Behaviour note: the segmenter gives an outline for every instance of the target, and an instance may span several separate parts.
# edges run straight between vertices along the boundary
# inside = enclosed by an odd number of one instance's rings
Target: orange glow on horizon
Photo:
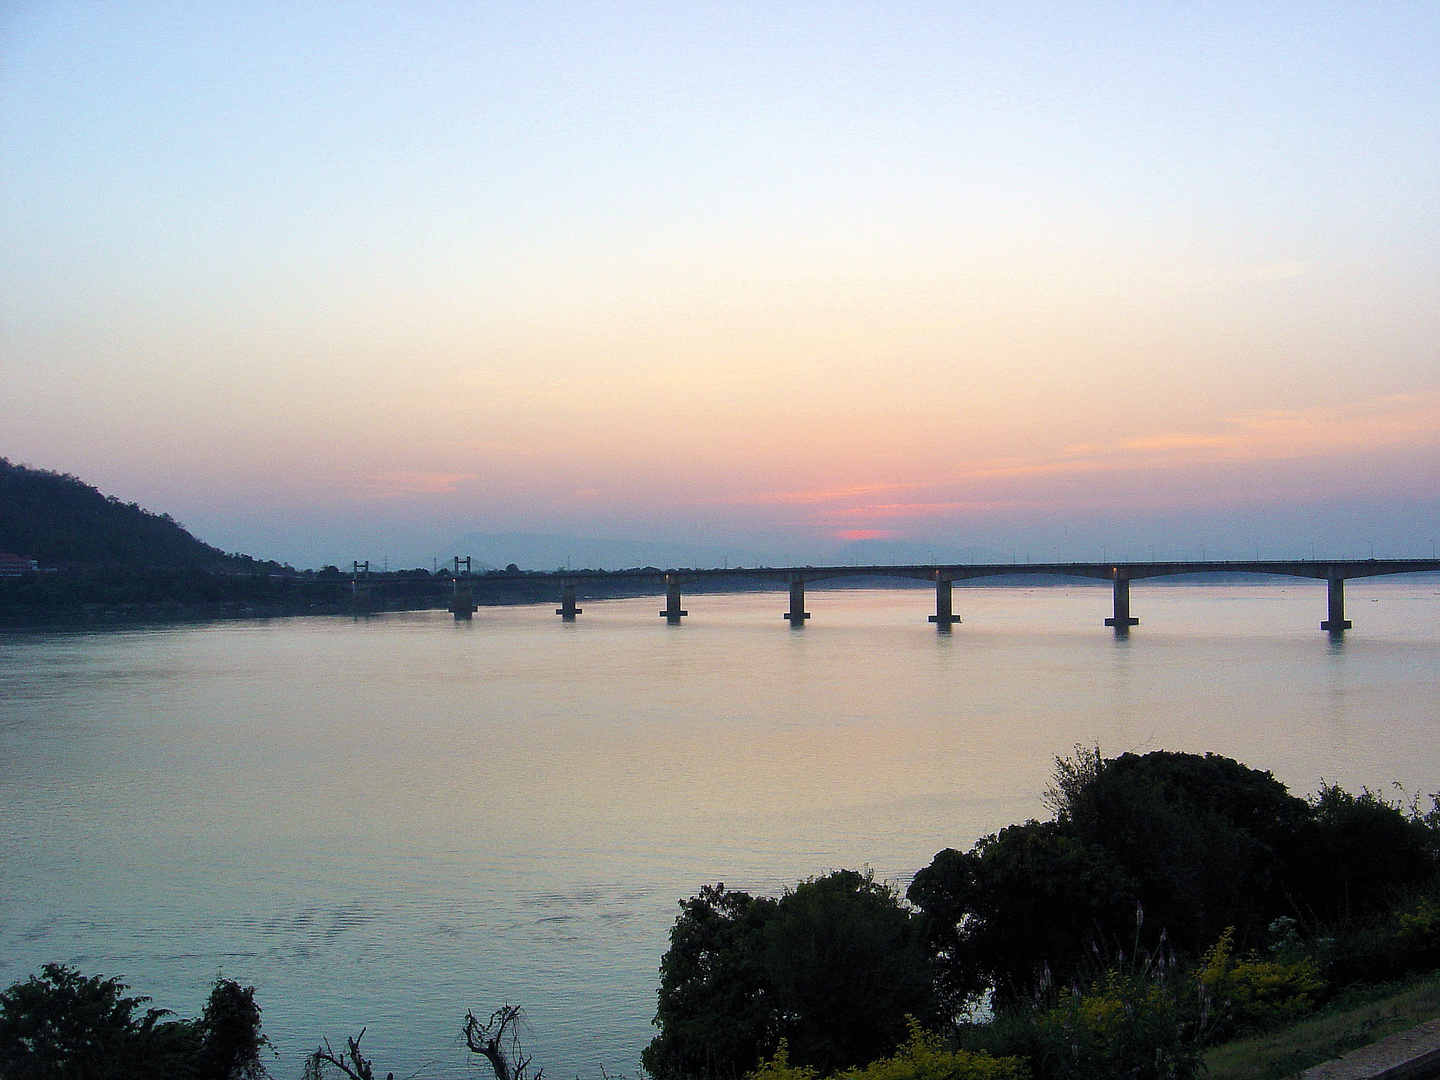
[[[970,459],[947,473],[894,481],[805,490],[760,492],[713,501],[733,505],[810,507],[812,522],[838,522],[860,518],[882,521],[933,518],[963,512],[1055,501],[1025,497],[1015,486],[1023,483],[1091,489],[1105,476],[1197,473],[1262,463],[1325,462],[1335,458],[1420,453],[1433,444],[1440,427],[1440,397],[1418,394],[1389,396],[1337,407],[1240,413],[1218,420],[1210,430],[1166,432],[1104,444],[1069,445],[1044,455]]]

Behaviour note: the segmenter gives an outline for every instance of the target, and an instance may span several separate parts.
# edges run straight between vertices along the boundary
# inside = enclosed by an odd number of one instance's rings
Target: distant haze
[[[0,10],[0,457],[66,472],[181,521],[207,543],[305,567],[361,559],[426,566],[450,552],[521,563],[821,561],[864,541],[1028,559],[1301,555],[1430,556],[1440,533],[1440,119],[1434,3],[811,4],[262,2],[107,4],[21,1]]]
[[[847,565],[891,565],[942,562],[1009,561],[1009,554],[986,549],[958,549],[944,546],[875,540],[857,541],[837,546],[787,551],[692,545],[516,533],[500,534],[467,533],[434,558],[442,564],[457,556],[491,568],[502,568],[513,563],[523,569],[615,569],[651,566],[662,568],[695,567],[747,567],[816,564]]]

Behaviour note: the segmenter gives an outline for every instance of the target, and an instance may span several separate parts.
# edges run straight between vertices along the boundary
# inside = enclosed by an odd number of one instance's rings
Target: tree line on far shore
[[[1010,826],[962,851],[948,848],[916,875],[905,897],[868,873],[842,869],[798,884],[774,899],[712,885],[682,903],[661,965],[655,1038],[641,1054],[653,1080],[1075,1080],[1118,1076],[1186,1080],[1201,1071],[1201,1052],[1218,1041],[1294,1021],[1347,987],[1440,968],[1440,815],[1435,806],[1327,785],[1309,799],[1293,796],[1271,775],[1222,756],[1164,752],[1108,758],[1079,747],[1074,757],[1059,760],[1045,800],[1050,817]],[[255,991],[220,981],[201,1019],[171,1022],[124,995],[125,985],[52,966],[0,994],[0,1080],[119,1078],[147,1075],[250,1080],[265,1074]],[[483,1057],[499,1080],[540,1080],[516,1038],[519,1011],[507,1005],[484,1024],[468,1013],[463,1033],[468,1050]],[[306,1077],[374,1078],[356,1035],[337,1053],[326,1042],[308,1059]],[[169,1055],[180,1067],[134,1071],[148,1054]],[[103,1045],[128,1048],[99,1055],[74,1048]]]

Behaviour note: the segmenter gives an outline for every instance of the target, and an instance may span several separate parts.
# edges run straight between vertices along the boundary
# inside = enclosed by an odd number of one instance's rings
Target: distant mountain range
[[[14,464],[0,457],[0,551],[37,560],[42,567],[114,567],[219,570],[258,569],[265,565],[245,556],[228,554],[199,540],[166,514],[157,514],[103,493],[71,475]]]

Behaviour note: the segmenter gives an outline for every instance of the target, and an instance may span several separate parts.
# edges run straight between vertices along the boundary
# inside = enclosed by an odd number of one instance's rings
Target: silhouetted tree
[[[1286,853],[1286,883],[1302,917],[1332,920],[1364,919],[1388,907],[1402,892],[1429,881],[1436,873],[1436,832],[1422,818],[1407,813],[1366,788],[1356,796],[1335,785],[1325,784],[1311,802],[1309,818]]]
[[[778,1020],[768,991],[761,932],[776,908],[775,900],[728,889],[722,884],[703,887],[698,895],[681,903],[681,912],[670,932],[670,945],[661,962],[657,1013],[654,1022],[660,1032],[641,1054],[644,1067],[656,1080],[680,1080],[687,1077],[736,1078],[753,1069],[779,1042]]]
[[[149,997],[125,995],[128,987],[117,978],[88,977],[65,965],[45,964],[39,974],[0,992],[0,1075],[9,1080],[139,1080],[162,1076],[186,1080],[199,1075],[196,1066],[201,1044],[194,1023],[162,1021],[170,1011],[146,1007]]]
[[[171,1011],[146,1007],[149,997],[127,995],[128,986],[118,979],[84,975],[66,965],[46,964],[39,974],[0,992],[0,1076],[7,1080],[126,1080],[169,1076],[179,1080],[260,1080],[268,1076],[260,1055],[268,1043],[260,1028],[260,1011],[254,1000],[254,990],[223,978],[216,981],[201,1017],[194,1020],[165,1020]]]
[[[463,1033],[466,1046],[471,1052],[484,1057],[489,1064],[497,1080],[542,1080],[544,1069],[537,1070],[533,1075],[528,1071],[533,1059],[524,1053],[519,1034],[522,1010],[507,1003],[493,1013],[488,1022],[482,1025],[472,1012],[467,1012]]]
[[[201,1040],[198,1071],[205,1080],[259,1080],[269,1075],[260,1058],[270,1041],[261,1031],[261,1010],[255,1000],[255,987],[241,987],[236,981],[220,978],[214,985],[198,1024]]]
[[[1291,795],[1271,774],[1218,755],[1160,752],[1107,759],[1081,747],[1075,758],[1059,760],[1046,800],[1055,818],[1012,826],[980,840],[965,854],[948,848],[917,874],[907,895],[924,913],[926,939],[939,964],[939,987],[952,1009],[992,988],[1001,1009],[1026,1001],[1044,969],[1062,986],[1079,977],[1095,957],[1125,946],[1138,903],[1157,932],[1164,930],[1172,947],[1195,957],[1233,926],[1237,947],[1262,947],[1267,927],[1281,915],[1313,920],[1378,913],[1402,890],[1430,881],[1436,870],[1436,837],[1431,825],[1366,791],[1359,797],[1329,786],[1311,803]]]
[[[1113,929],[1134,918],[1134,883],[1106,849],[1065,833],[1056,823],[1031,821],[980,839],[968,853],[946,848],[915,876],[906,896],[922,911],[923,933],[937,964],[937,987],[952,1016],[960,1014],[991,989],[1001,1006],[1027,999],[1037,975],[1047,963],[1058,974],[1076,967],[1090,955],[1092,943],[1107,940]]]
[[[801,884],[781,898],[763,929],[763,958],[782,1037],[787,1039],[792,1061],[827,1074],[850,1066],[860,1066],[891,1053],[907,1037],[907,1016],[930,1024],[937,1013],[930,959],[923,945],[918,918],[904,906],[893,889],[865,873],[842,870]]]
[[[646,1069],[659,1080],[693,1077],[736,1078],[750,1071],[786,1039],[792,1062],[827,1072],[869,1062],[892,1051],[906,1036],[906,1015],[928,1020],[937,1011],[929,960],[916,919],[891,888],[864,874],[844,870],[802,883],[776,901],[710,886],[682,904],[662,966],[656,1025],[661,1031],[641,1055]]]

